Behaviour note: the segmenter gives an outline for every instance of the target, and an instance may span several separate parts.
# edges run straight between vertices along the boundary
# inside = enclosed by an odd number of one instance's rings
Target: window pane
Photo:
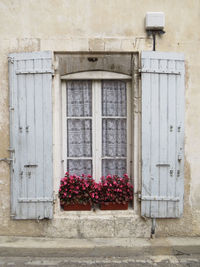
[[[127,105],[126,88],[126,83],[121,81],[103,81],[102,84],[102,112],[103,116],[126,116]]]
[[[102,176],[107,176],[108,174],[122,176],[127,172],[126,169],[126,160],[124,159],[106,159],[102,160]]]
[[[67,169],[70,174],[75,174],[79,176],[81,176],[83,174],[89,175],[88,174],[92,175],[92,160],[67,160]]]
[[[91,119],[68,119],[67,122],[67,145],[68,149],[67,154],[68,157],[88,157],[92,156],[92,123]]]
[[[126,119],[103,119],[102,124],[102,152],[103,156],[110,156],[112,157],[117,156],[121,156],[126,157],[127,153],[127,145],[126,147],[127,142],[126,131],[127,133],[126,126]]]
[[[92,116],[92,82],[90,81],[69,81],[71,82],[67,82],[67,116],[69,117]]]

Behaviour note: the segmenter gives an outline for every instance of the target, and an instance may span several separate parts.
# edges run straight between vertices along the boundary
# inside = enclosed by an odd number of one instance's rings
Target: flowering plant
[[[87,175],[87,176],[83,174],[80,176],[75,175],[71,175],[67,172],[66,171],[65,176],[65,177],[61,179],[60,187],[59,192],[60,203],[62,207],[65,204],[89,204],[96,203],[98,198],[98,186],[94,180],[91,176],[92,175]]]
[[[133,199],[133,187],[130,183],[130,180],[127,174],[124,174],[122,178],[116,175],[110,176],[112,175],[108,175],[106,178],[104,177],[101,178],[101,182],[99,184],[100,188],[99,195],[99,202],[109,202],[116,203],[120,204],[120,203],[124,204],[129,201]]]

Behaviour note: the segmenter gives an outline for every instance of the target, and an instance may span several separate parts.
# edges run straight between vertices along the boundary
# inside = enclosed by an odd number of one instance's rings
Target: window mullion
[[[93,81],[93,87],[92,85],[93,91],[93,174],[94,178],[98,181],[100,179],[101,175],[101,166],[102,146],[102,128],[101,109],[101,82],[99,81]]]

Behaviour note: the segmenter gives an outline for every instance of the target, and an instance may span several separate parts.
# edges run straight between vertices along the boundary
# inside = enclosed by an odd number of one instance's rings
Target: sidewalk
[[[200,237],[188,238],[173,237],[149,239],[135,238],[117,238],[107,239],[103,238],[91,239],[73,239],[51,238],[29,237],[0,236],[0,257],[16,257],[20,256],[22,257],[26,256],[39,257],[116,257],[114,256],[121,257],[137,256],[170,255],[174,256],[181,255],[187,255],[200,254]]]

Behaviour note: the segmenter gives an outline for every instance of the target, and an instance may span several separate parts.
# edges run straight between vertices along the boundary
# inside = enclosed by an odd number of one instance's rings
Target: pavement
[[[196,266],[200,267],[200,237],[186,238],[175,237],[148,239],[138,238],[113,238],[77,239],[26,237],[0,236],[0,266],[68,266],[72,267],[77,266],[114,266],[187,266]]]

